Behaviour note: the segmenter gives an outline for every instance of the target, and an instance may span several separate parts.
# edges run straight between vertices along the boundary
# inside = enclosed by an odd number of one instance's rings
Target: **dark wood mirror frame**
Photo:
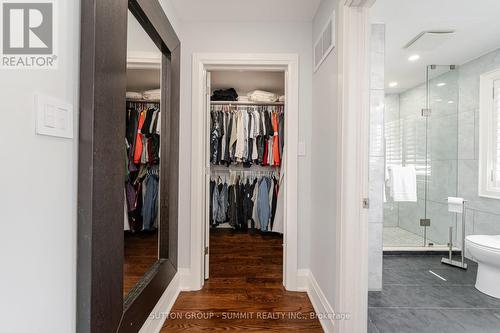
[[[157,0],[87,0],[83,0],[81,6],[81,45],[78,196],[77,331],[83,333],[138,332],[177,271],[178,190],[179,152],[180,41]],[[162,112],[161,133],[161,153],[162,161],[160,173],[159,250],[159,260],[144,277],[124,303],[123,296],[123,262],[124,258],[123,205],[125,114],[126,69],[127,55],[127,23],[129,9],[162,52],[161,103]]]

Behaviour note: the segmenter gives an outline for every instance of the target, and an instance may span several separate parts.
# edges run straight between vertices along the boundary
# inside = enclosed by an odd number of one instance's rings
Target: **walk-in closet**
[[[207,73],[211,91],[209,107],[207,149],[210,168],[207,201],[207,232],[209,236],[205,272],[205,278],[216,280],[221,277],[252,278],[265,276],[282,283],[283,255],[284,210],[283,171],[283,157],[285,142],[285,73],[278,71],[247,71],[221,70]]]

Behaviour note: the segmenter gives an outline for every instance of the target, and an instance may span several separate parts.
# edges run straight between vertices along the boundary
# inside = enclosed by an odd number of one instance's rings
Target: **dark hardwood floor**
[[[218,229],[210,233],[210,277],[201,291],[191,292],[182,292],[175,303],[169,316],[165,323],[161,332],[179,332],[183,331],[198,332],[215,331],[238,332],[322,332],[319,320],[309,318],[314,309],[306,293],[286,291],[282,285],[283,265],[283,237],[275,234],[263,234],[256,232],[244,233],[226,229]]]
[[[129,292],[141,279],[144,275],[158,259],[158,237],[157,232],[145,233],[136,233],[134,234],[126,232],[124,238],[124,242],[125,246],[124,251],[124,272],[123,276],[124,282],[123,295],[126,296]]]

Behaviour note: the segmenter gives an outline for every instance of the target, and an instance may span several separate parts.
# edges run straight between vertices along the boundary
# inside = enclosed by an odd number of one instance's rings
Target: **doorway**
[[[205,222],[205,254],[204,277],[209,280],[211,270],[215,278],[223,277],[246,278],[265,275],[283,281],[283,244],[284,222],[283,208],[285,183],[282,162],[286,139],[285,134],[285,72],[278,70],[232,70],[216,70],[207,72],[207,91],[210,95],[210,101],[207,105],[207,136],[208,148],[204,154],[208,159],[209,170],[207,174]]]
[[[244,75],[242,90],[249,90],[253,78],[257,83],[270,80],[259,81],[257,72],[270,78],[274,75],[276,82],[281,81],[280,89],[284,96],[283,102],[276,101],[264,107],[281,107],[285,116],[283,120],[283,135],[284,141],[279,170],[276,174],[276,178],[281,178],[281,185],[279,189],[283,196],[283,221],[282,232],[283,284],[287,290],[297,290],[297,158],[298,124],[298,59],[296,55],[237,55],[195,54],[193,62],[193,127],[192,160],[191,242],[191,269],[190,290],[199,290],[210,275],[210,203],[211,199],[210,182],[220,179],[220,184],[224,184],[224,178],[228,187],[234,182],[255,180],[262,176],[272,178],[272,170],[267,170],[261,165],[237,165],[229,172],[215,163],[210,163],[210,111],[212,107],[220,111],[241,108],[246,110],[250,107],[258,109],[259,105],[252,105],[251,101],[239,101],[211,103],[212,90],[211,83],[222,84],[235,77]],[[249,224],[234,226],[234,220],[232,229],[240,229],[250,233],[254,231],[259,233],[272,231],[272,225],[257,225],[250,220]],[[217,230],[225,223],[221,223],[212,231],[223,234],[229,230]],[[220,173],[212,180],[212,170]],[[210,80],[215,74],[215,81]],[[253,175],[247,177],[248,171]],[[254,85],[254,90],[258,87]]]

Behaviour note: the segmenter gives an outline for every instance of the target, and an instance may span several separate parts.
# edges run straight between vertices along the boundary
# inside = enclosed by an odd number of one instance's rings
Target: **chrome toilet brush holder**
[[[449,228],[449,254],[448,258],[442,258],[441,263],[456,267],[466,270],[468,266],[465,260],[465,205],[465,201],[464,199],[463,204],[462,211],[462,244],[460,252],[461,252],[461,261],[453,260],[453,228],[451,225]]]

